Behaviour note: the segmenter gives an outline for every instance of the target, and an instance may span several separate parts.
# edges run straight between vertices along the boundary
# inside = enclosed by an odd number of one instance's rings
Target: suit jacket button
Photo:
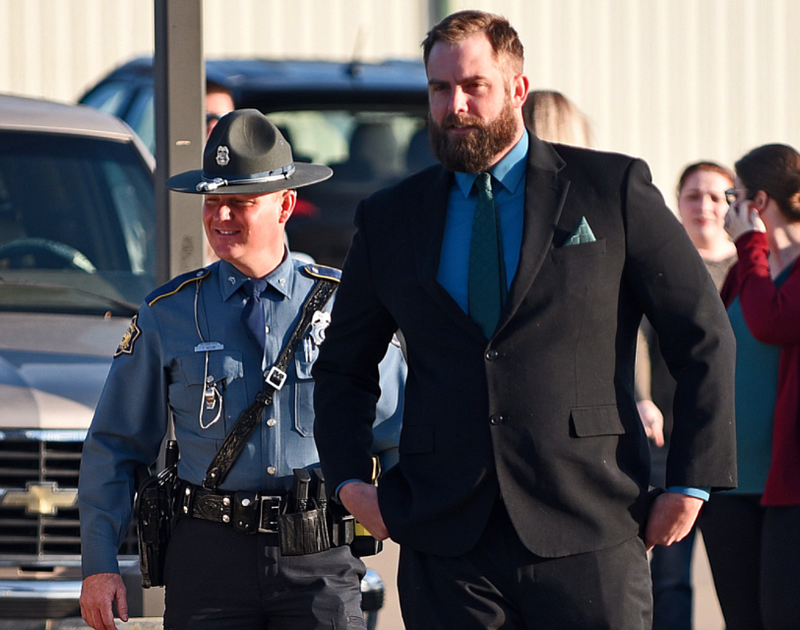
[[[493,425],[498,425],[502,423],[504,419],[502,415],[497,414],[493,414],[490,418],[490,423]]]
[[[499,354],[496,350],[490,350],[486,352],[485,356],[486,360],[491,361],[493,361],[498,358]]]

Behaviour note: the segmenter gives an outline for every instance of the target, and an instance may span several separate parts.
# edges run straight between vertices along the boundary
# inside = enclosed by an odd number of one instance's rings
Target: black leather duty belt
[[[231,493],[216,492],[181,480],[178,486],[175,508],[178,516],[195,518],[232,525],[237,532],[278,534],[278,516],[286,509],[286,495],[267,496],[252,492],[241,492]]]

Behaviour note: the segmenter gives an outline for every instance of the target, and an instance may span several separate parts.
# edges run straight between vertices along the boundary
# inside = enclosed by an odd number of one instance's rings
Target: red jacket
[[[722,297],[727,307],[738,295],[746,323],[752,335],[762,343],[782,346],[778,376],[778,387],[773,424],[772,461],[762,498],[762,505],[783,506],[800,505],[800,271],[800,263],[795,261],[785,282],[778,289],[771,278],[768,260],[769,247],[766,234],[757,232],[748,232],[737,239],[738,261],[730,270],[722,290]]]

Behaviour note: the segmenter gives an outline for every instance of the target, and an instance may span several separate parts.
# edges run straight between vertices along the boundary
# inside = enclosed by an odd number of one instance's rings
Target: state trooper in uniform
[[[203,221],[208,240],[221,261],[176,278],[147,297],[119,346],[84,447],[79,490],[84,575],[81,603],[83,619],[96,630],[114,628],[112,602],[123,620],[127,620],[126,596],[116,557],[131,518],[135,467],[155,461],[172,419],[181,455],[178,470],[182,490],[193,500],[175,522],[166,557],[164,628],[365,628],[360,608],[360,582],[366,568],[346,545],[307,555],[282,555],[277,533],[265,525],[258,509],[252,536],[233,524],[230,511],[202,509],[218,499],[234,504],[240,495],[282,503],[292,485],[293,469],[307,468],[319,462],[313,439],[313,383],[310,373],[329,318],[330,303],[315,313],[286,370],[284,382],[222,484],[212,492],[202,487],[211,460],[242,412],[251,405],[296,328],[304,302],[319,279],[338,280],[338,270],[293,261],[284,243],[284,228],[296,202],[296,188],[326,180],[332,173],[326,166],[293,162],[291,149],[277,128],[257,110],[238,110],[220,119],[204,150],[203,169],[173,176],[165,184],[175,191],[204,194]],[[382,389],[376,423],[376,452],[394,448],[399,434],[405,366],[398,346],[390,348],[381,366]]]

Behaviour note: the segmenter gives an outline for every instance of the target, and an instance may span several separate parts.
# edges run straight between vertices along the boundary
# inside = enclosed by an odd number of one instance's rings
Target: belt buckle
[[[278,516],[280,515],[281,501],[281,496],[261,496],[259,512],[258,532],[263,533],[278,534]],[[264,527],[265,520],[268,527]]]
[[[287,373],[276,366],[273,366],[265,377],[266,382],[277,390],[281,390],[285,383],[287,377]]]

